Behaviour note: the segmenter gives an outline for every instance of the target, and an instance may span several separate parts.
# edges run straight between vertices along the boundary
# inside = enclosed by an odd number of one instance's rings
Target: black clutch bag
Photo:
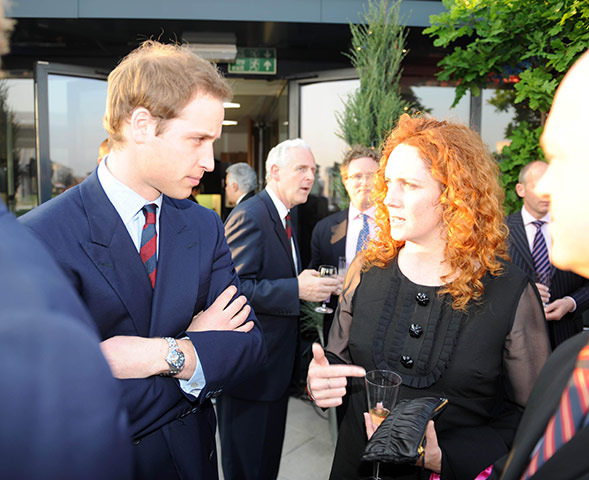
[[[362,455],[362,461],[404,464],[415,464],[425,451],[425,434],[428,421],[433,419],[444,409],[448,402],[447,398],[424,397],[416,399],[399,401],[377,429],[370,439]]]

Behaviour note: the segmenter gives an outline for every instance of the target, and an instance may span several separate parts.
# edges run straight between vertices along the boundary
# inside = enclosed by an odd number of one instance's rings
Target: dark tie
[[[370,233],[368,221],[368,216],[362,213],[362,219],[363,223],[358,238],[356,248],[356,254],[365,248],[366,244],[368,243],[369,233]]]
[[[576,431],[586,426],[589,420],[587,413],[589,409],[589,345],[585,345],[577,358],[576,366],[568,383],[562,394],[559,406],[547,425],[544,435],[538,443],[533,453],[529,465],[520,480],[524,480],[533,476],[540,468],[556,451],[573,437]]]
[[[291,218],[290,213],[286,213],[288,214],[285,217],[285,228],[288,240],[290,241],[292,237],[292,231]]]
[[[543,234],[541,230],[542,225],[547,222],[541,221],[534,221],[533,224],[537,229],[534,237],[533,244],[532,255],[539,283],[543,284],[550,288],[550,278],[551,266],[546,242]]]
[[[140,256],[146,268],[152,287],[156,286],[155,285],[157,266],[157,258],[156,254],[157,248],[156,217],[156,211],[157,205],[153,204],[148,204],[143,207],[143,212],[145,216],[145,224],[142,231],[141,239]]]

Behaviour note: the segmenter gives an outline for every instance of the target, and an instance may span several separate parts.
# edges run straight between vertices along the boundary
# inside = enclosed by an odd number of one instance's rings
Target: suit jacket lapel
[[[293,273],[296,277],[297,273],[292,256],[292,248],[287,236],[285,229],[282,223],[282,219],[280,218],[277,210],[268,193],[264,189],[259,195],[264,202],[269,212],[269,216],[274,225],[274,230],[288,258],[289,258]],[[301,258],[300,257],[297,250],[297,258]],[[294,237],[294,228],[293,230],[293,239]],[[296,240],[295,242],[295,249],[296,247]]]
[[[524,261],[529,267],[531,272],[535,272],[535,268],[526,233],[521,212],[516,212],[515,216],[517,221],[510,226],[514,247],[522,257]]]
[[[147,337],[149,330],[149,322],[151,314],[152,289],[145,268],[124,224],[100,185],[95,171],[87,180],[80,185],[80,193],[90,228],[90,240],[82,244],[86,253],[116,293],[125,306],[135,326],[138,335]]]
[[[154,295],[151,325],[149,332],[150,336],[173,336],[177,334],[178,329],[185,329],[189,324],[194,313],[199,285],[200,255],[201,242],[199,240],[201,233],[196,225],[189,225],[185,220],[181,210],[172,200],[164,195],[160,220],[160,233],[158,267]],[[180,326],[169,322],[173,318],[186,318],[186,325]]]

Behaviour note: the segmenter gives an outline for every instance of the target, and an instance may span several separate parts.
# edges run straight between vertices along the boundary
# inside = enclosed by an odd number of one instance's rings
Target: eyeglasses
[[[349,180],[356,183],[360,183],[363,179],[367,182],[371,182],[375,179],[376,175],[375,173],[368,173],[364,174],[359,173],[352,175],[348,176],[343,180]]]

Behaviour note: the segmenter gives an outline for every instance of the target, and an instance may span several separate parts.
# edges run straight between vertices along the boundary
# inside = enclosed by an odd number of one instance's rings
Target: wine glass
[[[321,277],[332,277],[337,275],[337,267],[330,265],[320,265],[318,269],[319,273]],[[330,300],[331,294],[327,299],[323,301],[321,305],[315,308],[315,311],[319,313],[326,314],[333,313],[333,308],[328,307],[326,303]]]
[[[370,416],[373,423],[378,426],[382,423],[396,403],[399,390],[402,380],[400,376],[394,372],[387,370],[373,370],[366,373],[365,379],[368,407]],[[380,480],[379,473],[380,462],[375,462],[373,466],[373,475],[372,480]]]
[[[345,278],[347,271],[348,268],[348,264],[345,256],[341,256],[339,257],[338,258],[338,274],[342,279]]]

